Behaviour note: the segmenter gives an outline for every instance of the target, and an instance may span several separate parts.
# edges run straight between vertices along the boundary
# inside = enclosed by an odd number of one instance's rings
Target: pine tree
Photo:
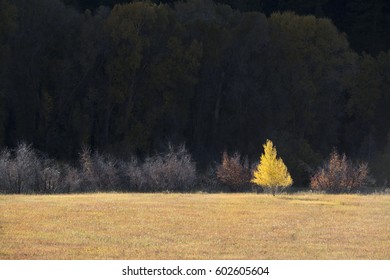
[[[268,140],[263,146],[264,152],[261,156],[259,165],[257,167],[253,175],[251,182],[263,187],[265,189],[271,190],[273,195],[280,189],[286,188],[292,185],[293,181],[288,171],[286,166],[281,158],[277,158],[277,153],[276,149],[273,145],[272,141]]]

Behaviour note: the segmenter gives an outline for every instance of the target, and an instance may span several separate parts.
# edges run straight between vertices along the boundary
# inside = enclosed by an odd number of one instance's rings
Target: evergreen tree
[[[292,185],[293,181],[288,171],[286,166],[281,158],[277,158],[277,153],[276,149],[273,145],[272,141],[268,140],[267,139],[266,144],[263,145],[264,149],[264,153],[261,155],[260,162],[255,171],[253,175],[252,182],[266,189],[271,190],[273,195],[280,189],[286,188]]]

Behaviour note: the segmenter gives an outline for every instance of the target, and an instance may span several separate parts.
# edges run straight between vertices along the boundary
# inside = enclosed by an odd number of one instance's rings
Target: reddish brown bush
[[[346,159],[345,153],[341,156],[335,152],[331,153],[329,161],[312,176],[310,185],[313,190],[324,191],[328,193],[348,193],[357,191],[359,188],[363,187],[367,184],[368,176],[368,165],[364,163],[357,165]]]
[[[248,162],[248,160],[241,160],[241,157],[239,153],[235,153],[233,156],[229,156],[225,151],[222,157],[222,163],[218,166],[217,171],[217,176],[218,180],[229,187],[233,191],[243,191],[246,187],[250,185],[251,173]]]

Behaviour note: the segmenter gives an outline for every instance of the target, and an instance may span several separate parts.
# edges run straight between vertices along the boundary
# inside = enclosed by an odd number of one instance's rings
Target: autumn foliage
[[[240,154],[236,152],[233,156],[229,156],[225,151],[222,157],[222,163],[218,167],[216,172],[218,180],[229,187],[233,191],[240,191],[244,189],[246,185],[248,185],[250,181],[251,175],[249,164],[247,159],[242,160]]]
[[[264,152],[261,156],[259,165],[257,167],[253,175],[251,182],[263,187],[266,190],[270,190],[275,196],[275,193],[292,185],[293,181],[288,171],[286,166],[281,158],[277,158],[277,153],[276,149],[273,145],[272,141],[268,140],[263,146]]]
[[[345,154],[341,155],[333,151],[330,156],[329,161],[312,176],[311,179],[310,185],[313,190],[324,191],[330,193],[348,193],[356,191],[367,183],[368,177],[368,172],[369,172],[367,163],[362,163],[358,165],[353,164],[352,162],[348,160]]]

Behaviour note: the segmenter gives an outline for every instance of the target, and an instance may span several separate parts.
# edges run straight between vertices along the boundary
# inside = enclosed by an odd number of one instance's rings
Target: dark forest
[[[200,170],[206,170],[210,165],[220,162],[224,151],[230,154],[238,152],[253,162],[258,161],[262,143],[271,138],[290,171],[296,186],[306,188],[310,177],[333,150],[343,153],[353,160],[368,162],[371,175],[377,185],[387,184],[390,167],[390,1],[335,0],[301,1],[279,0],[214,1],[208,0],[131,2],[114,0],[0,0],[0,147],[12,149],[22,142],[31,143],[35,149],[59,161],[76,162],[83,147],[126,160],[134,156],[142,159],[165,150],[168,144],[177,145],[185,144]]]

